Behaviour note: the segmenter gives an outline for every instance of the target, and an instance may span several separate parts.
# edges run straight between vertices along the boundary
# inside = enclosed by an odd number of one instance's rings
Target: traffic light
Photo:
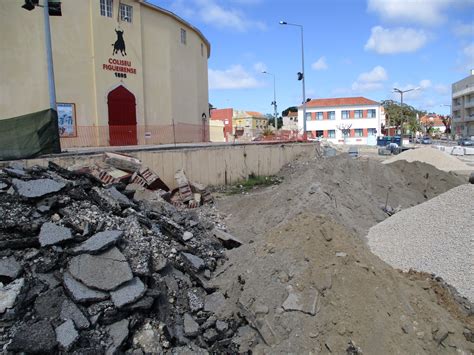
[[[301,81],[303,79],[304,75],[303,73],[299,72],[298,71],[297,76],[298,81]]]
[[[29,11],[33,10],[38,4],[39,0],[25,0],[25,4],[21,7]]]
[[[61,7],[61,1],[57,0],[49,0],[48,3],[49,11],[49,15],[52,16],[62,16]]]

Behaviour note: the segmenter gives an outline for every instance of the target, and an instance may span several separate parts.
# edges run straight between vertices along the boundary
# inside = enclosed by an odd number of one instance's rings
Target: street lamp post
[[[301,31],[301,44],[302,70],[301,75],[302,85],[303,107],[303,132],[304,138],[306,135],[306,105],[305,84],[305,78],[304,57],[304,43],[303,30],[303,26],[298,24],[289,23],[285,21],[279,21],[280,25],[284,25],[293,26],[299,27]]]
[[[276,80],[275,75],[266,71],[262,71],[263,74],[271,75],[273,78],[274,98],[272,103],[270,104],[274,106],[274,122],[275,130],[278,130],[277,120],[278,118],[277,104],[276,97]]]
[[[403,124],[404,122],[403,117],[404,119],[403,110],[403,94],[407,92],[414,91],[420,89],[420,87],[416,87],[418,88],[414,88],[406,90],[402,90],[397,88],[393,88],[394,91],[392,92],[396,92],[400,94],[401,95],[401,99],[402,117],[402,124],[400,130],[400,146],[404,145],[403,144]]]

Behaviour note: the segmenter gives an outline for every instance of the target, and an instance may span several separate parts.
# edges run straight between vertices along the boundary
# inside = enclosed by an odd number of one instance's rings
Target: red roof
[[[306,103],[306,107],[323,107],[344,106],[352,106],[375,105],[379,105],[379,103],[375,101],[362,97],[347,97],[343,98],[336,98],[318,99],[314,99]]]
[[[212,109],[211,112],[211,119],[215,120],[219,120],[226,119],[232,120],[233,114],[233,109],[231,108],[227,108],[225,109]]]
[[[430,114],[422,117],[420,119],[421,122],[426,124],[428,121],[432,121],[433,122],[433,126],[437,127],[438,126],[444,126],[444,125],[440,116],[438,115],[434,115]]]
[[[265,117],[262,113],[254,111],[246,111],[247,115],[251,116],[249,117],[261,118],[265,118]]]

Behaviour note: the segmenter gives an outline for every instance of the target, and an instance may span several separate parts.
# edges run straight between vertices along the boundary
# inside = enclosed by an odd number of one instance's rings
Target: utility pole
[[[295,26],[300,28],[301,38],[301,46],[302,68],[302,72],[298,74],[298,80],[302,80],[303,111],[303,134],[305,139],[306,137],[306,105],[305,84],[305,76],[304,55],[304,45],[303,26],[298,24],[289,23],[285,21],[279,21],[280,25],[284,25]]]
[[[278,129],[278,123],[277,125],[278,116],[277,106],[276,95],[276,80],[275,75],[266,71],[262,71],[263,74],[265,74],[273,76],[273,84],[274,98],[272,103],[271,104],[273,107],[274,105],[274,123],[275,131],[279,130]]]
[[[401,99],[402,121],[400,128],[400,146],[404,145],[403,144],[403,126],[404,122],[403,103],[403,94],[407,92],[414,91],[420,89],[420,87],[416,87],[418,88],[414,88],[406,90],[402,90],[397,88],[393,88],[393,90],[401,95]]]

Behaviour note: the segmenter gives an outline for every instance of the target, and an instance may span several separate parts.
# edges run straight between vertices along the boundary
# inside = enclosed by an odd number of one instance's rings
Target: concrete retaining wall
[[[229,145],[211,146],[195,148],[181,148],[166,150],[148,150],[128,152],[128,154],[140,159],[144,165],[155,171],[170,188],[176,187],[174,175],[177,170],[183,169],[190,180],[207,185],[221,185],[230,184],[246,178],[251,174],[260,175],[271,175],[277,173],[283,166],[302,154],[314,155],[317,144],[313,143],[290,143],[286,144],[269,144]],[[75,165],[91,165],[103,159],[102,153],[92,155],[76,155],[26,160],[20,161],[27,167],[35,165],[46,166],[48,161],[52,161],[64,167]]]

